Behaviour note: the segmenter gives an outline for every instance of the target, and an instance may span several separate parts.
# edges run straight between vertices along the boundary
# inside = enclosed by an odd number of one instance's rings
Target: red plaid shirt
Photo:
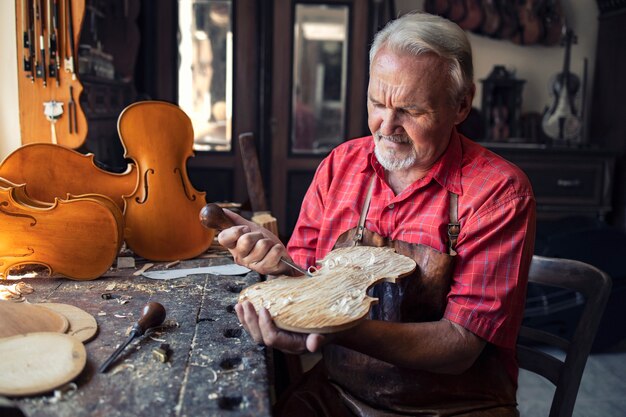
[[[517,379],[517,366],[514,356],[514,348],[524,309],[528,269],[534,246],[535,202],[530,183],[522,171],[507,161],[454,131],[447,149],[426,175],[396,196],[385,180],[384,171],[374,155],[374,144],[372,136],[351,140],[335,148],[320,165],[303,202],[299,218],[288,246],[289,253],[299,265],[313,265],[330,251],[341,234],[357,225],[371,175],[377,176],[366,221],[366,228],[390,239],[423,244],[447,253],[447,225],[449,221],[449,191],[459,195],[458,213],[461,230],[456,248],[457,252],[453,280],[444,317],[464,327],[489,342],[499,347],[511,375]]]

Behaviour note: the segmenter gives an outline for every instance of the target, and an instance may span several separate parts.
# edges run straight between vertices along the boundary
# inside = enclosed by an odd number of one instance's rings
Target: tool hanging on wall
[[[54,78],[58,87],[60,84],[60,78],[58,72],[58,44],[57,21],[57,7],[56,0],[55,0],[53,4],[52,0],[46,0],[47,8],[48,47],[50,59],[48,70],[50,78]]]
[[[23,42],[23,69],[26,74],[26,77],[31,79],[34,83],[33,70],[33,65],[32,57],[33,53],[32,38],[32,29],[31,25],[32,19],[31,14],[31,10],[26,2],[22,2],[21,7]]]
[[[75,62],[74,33],[73,26],[72,7],[71,0],[66,0],[66,5],[65,9],[66,13],[67,41],[66,43],[67,47],[65,60],[64,65],[65,71],[70,72],[72,76],[72,80],[76,80],[75,69]]]
[[[69,91],[68,109],[69,115],[68,119],[69,125],[69,132],[70,134],[74,133],[78,133],[77,121],[76,116],[76,106],[75,102],[73,98],[73,88],[70,84]]]
[[[47,87],[47,74],[45,54],[44,33],[44,19],[42,7],[41,0],[34,0],[35,20],[35,37],[39,39],[39,59],[36,66],[36,78],[43,78],[43,87]],[[39,32],[37,37],[37,28],[39,28]],[[38,26],[37,21],[39,24]]]
[[[55,125],[57,121],[63,113],[63,103],[59,102],[53,100],[53,101],[44,102],[44,113],[48,121],[50,121],[51,131],[51,141],[53,144],[57,144],[57,138]],[[71,130],[71,124],[70,127]]]

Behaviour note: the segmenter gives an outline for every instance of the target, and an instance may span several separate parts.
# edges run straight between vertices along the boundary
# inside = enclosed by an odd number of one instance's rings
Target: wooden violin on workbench
[[[66,199],[56,199],[53,204],[30,199],[26,193],[23,185],[17,185],[0,178],[0,278],[5,278],[10,270],[16,267],[27,265],[41,265],[47,268],[51,274],[57,273],[73,279],[82,280],[97,278],[107,271],[114,262],[122,243],[123,216],[116,204],[105,196],[97,195],[70,196]]]
[[[186,164],[187,159],[193,156],[193,128],[189,118],[178,106],[165,102],[146,101],[131,104],[119,115],[118,130],[125,152],[125,157],[133,160],[138,170],[138,180],[133,193],[125,197],[125,239],[128,246],[137,254],[147,259],[159,261],[168,261],[192,258],[206,251],[211,244],[216,230],[204,228],[198,220],[198,214],[205,205],[205,193],[195,190],[187,175]]]

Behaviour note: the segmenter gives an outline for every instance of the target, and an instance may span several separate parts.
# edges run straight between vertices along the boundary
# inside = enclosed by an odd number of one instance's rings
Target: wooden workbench
[[[67,393],[57,400],[52,394],[12,400],[27,417],[136,416],[271,416],[266,348],[258,346],[240,326],[233,308],[240,290],[260,279],[256,273],[240,276],[193,275],[169,281],[159,281],[131,275],[136,269],[125,269],[112,269],[104,276],[94,281],[73,281],[61,278],[36,278],[25,280],[36,290],[25,297],[30,303],[49,302],[72,304],[92,314],[98,322],[99,332],[86,346],[88,357],[86,367],[76,380],[77,390]],[[163,326],[147,333],[130,344],[106,374],[97,373],[97,369],[126,337],[126,332],[138,318],[142,308],[149,301],[158,301],[166,308],[167,316]],[[225,256],[184,261],[174,268],[185,268],[233,263]],[[154,358],[152,351],[164,343],[170,344],[171,352],[169,360],[164,363]],[[108,294],[113,298],[105,299],[101,294]]]

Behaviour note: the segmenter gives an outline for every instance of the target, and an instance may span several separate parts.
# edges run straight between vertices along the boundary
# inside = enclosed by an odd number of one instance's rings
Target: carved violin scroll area
[[[406,276],[415,270],[417,264],[410,258],[396,253],[392,248],[382,247],[355,246],[332,250],[320,263],[321,267],[317,270],[314,277],[282,277],[250,286],[240,293],[239,301],[249,300],[257,310],[267,308],[278,327],[285,330],[304,333],[331,333],[350,328],[366,317],[370,308],[378,299],[367,296],[367,289],[377,283],[383,281],[395,282],[396,279]]]

